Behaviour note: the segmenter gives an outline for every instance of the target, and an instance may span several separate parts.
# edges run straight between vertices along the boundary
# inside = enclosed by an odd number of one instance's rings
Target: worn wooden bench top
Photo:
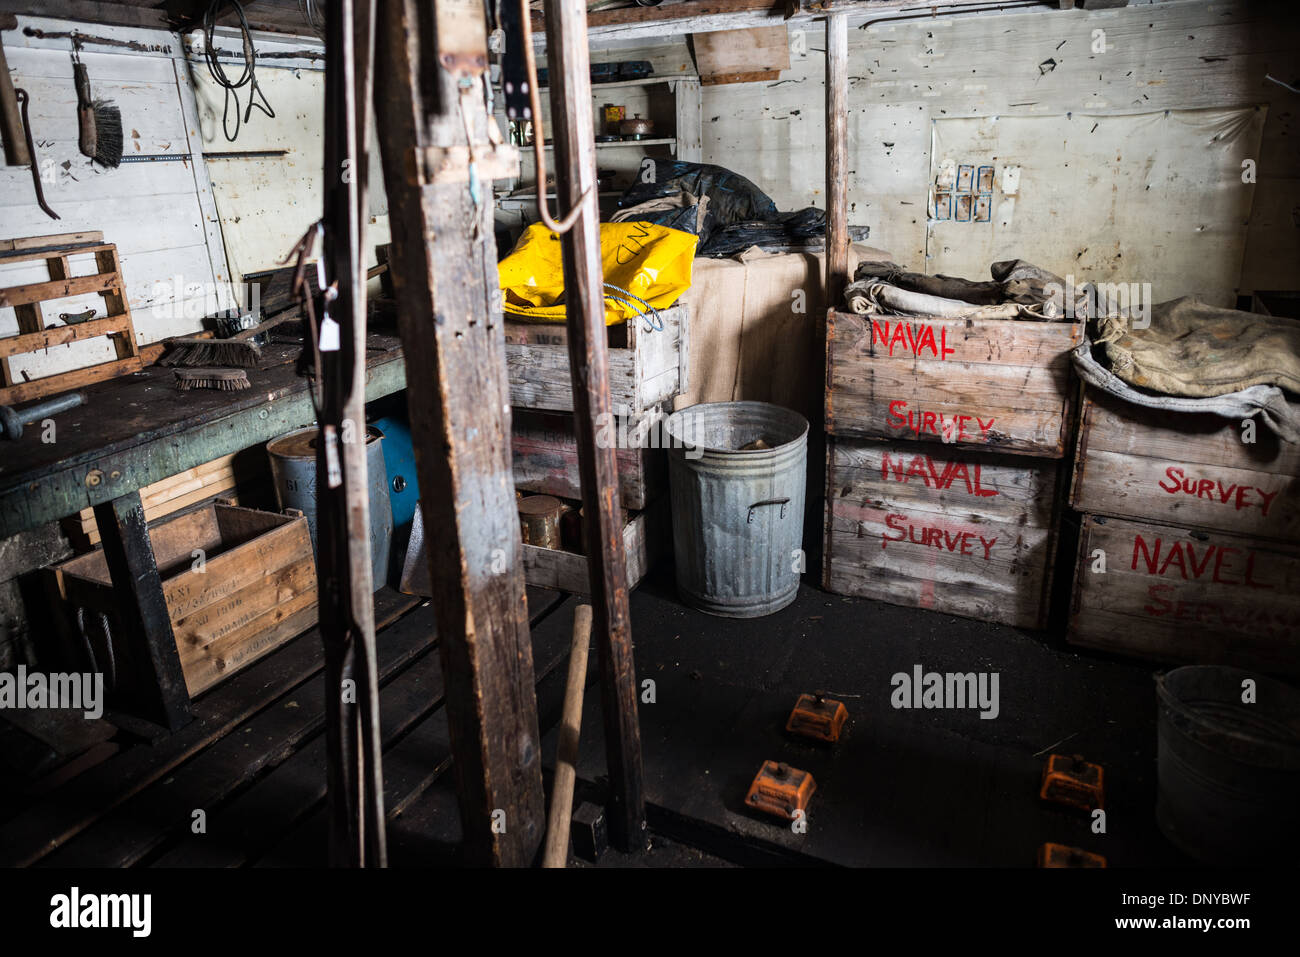
[[[29,425],[19,441],[0,439],[0,539],[111,500],[208,461],[266,441],[315,421],[307,380],[294,374],[298,345],[267,345],[260,367],[247,370],[252,388],[237,392],[212,390],[176,391],[172,369],[158,366],[84,388],[85,405],[53,416],[56,441],[44,442],[40,424]],[[372,333],[367,358],[367,401],[404,389],[405,369],[398,337]]]

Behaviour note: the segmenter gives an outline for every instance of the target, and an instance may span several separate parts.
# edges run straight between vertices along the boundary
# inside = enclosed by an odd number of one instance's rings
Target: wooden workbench
[[[316,421],[307,381],[294,373],[299,345],[266,346],[259,367],[247,370],[251,389],[235,392],[208,390],[176,391],[173,370],[157,366],[83,388],[85,404],[55,416],[54,442],[45,442],[40,424],[30,425],[18,441],[0,440],[0,540],[93,507],[115,588],[120,592],[124,636],[129,645],[134,680],[113,707],[173,729],[189,721],[189,703],[140,498],[139,489],[209,461],[260,444]],[[405,389],[405,367],[398,337],[372,333],[368,346],[366,398],[367,402]]]

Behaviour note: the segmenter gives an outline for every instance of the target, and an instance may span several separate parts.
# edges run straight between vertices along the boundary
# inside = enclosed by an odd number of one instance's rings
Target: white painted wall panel
[[[248,122],[241,126],[234,143],[228,142],[222,129],[224,91],[214,83],[201,57],[194,57],[189,66],[196,96],[204,152],[209,154],[233,151],[287,150],[285,157],[229,159],[209,157],[207,166],[221,219],[222,233],[232,272],[236,277],[277,267],[310,225],[322,215],[324,72],[318,63],[311,65],[277,66],[274,59],[259,59],[256,77],[277,116],[269,118],[255,107]],[[368,265],[375,265],[374,246],[390,242],[386,202],[381,193],[370,206],[374,213],[366,225],[366,255]],[[320,52],[322,44],[314,38],[257,36],[258,51],[262,53]],[[242,70],[241,61],[226,65],[227,74],[237,78]],[[241,118],[248,101],[248,87],[239,90]],[[370,188],[382,190],[382,177],[375,169]],[[237,48],[237,40],[221,39],[218,48]],[[382,163],[376,151],[372,160],[377,168]]]
[[[37,206],[29,168],[0,166],[0,238],[15,238],[85,230],[102,230],[106,241],[117,245],[138,343],[144,344],[199,329],[215,288],[226,280],[223,251],[209,249],[207,228],[196,167],[189,161],[125,164],[116,169],[101,168],[80,154],[69,41],[26,37],[20,30],[6,35],[6,52],[14,82],[32,95],[29,111],[48,203],[61,218],[54,221]],[[97,52],[92,43],[82,54],[95,96],[115,101],[123,115],[124,153],[188,153],[189,147],[181,94],[169,54]],[[35,377],[107,360],[115,355],[103,338],[12,359],[11,368]],[[88,33],[179,49],[175,36],[157,31],[96,27]],[[0,266],[0,285],[47,279],[43,263]],[[99,296],[62,300],[44,307],[46,325],[58,325],[58,313],[103,307]],[[49,31],[67,31],[69,23],[21,17],[18,22]],[[18,332],[13,309],[0,309],[0,336]],[[72,257],[74,275],[93,271],[87,257]],[[175,275],[184,276],[182,299],[174,303]]]
[[[934,272],[935,264],[925,259],[932,122],[964,117],[1018,117],[1266,107],[1258,149],[1258,174],[1237,288],[1293,288],[1300,249],[1300,130],[1296,128],[1295,94],[1265,79],[1267,73],[1290,82],[1300,41],[1300,13],[1289,3],[1235,1],[1146,4],[1108,11],[1039,10],[870,24],[851,20],[849,77],[850,223],[871,226],[871,242],[911,268]],[[783,209],[824,204],[824,36],[820,25],[807,28],[807,56],[795,56],[779,82],[706,87],[703,93],[704,161],[723,164],[757,181]],[[1092,188],[1109,191],[1110,181],[1143,177],[1142,165],[1130,155],[1104,168]],[[1135,211],[1159,220],[1155,200],[1135,198]],[[1213,230],[1233,229],[1236,210],[1223,209],[1225,219],[1207,224]],[[1040,263],[1059,272],[1069,271],[1073,263],[1062,254],[1059,261]],[[1168,288],[1182,281],[1185,267],[1171,265]],[[1104,30],[1105,52],[1093,52],[1094,30]],[[1094,279],[1118,282],[1119,275],[1101,274]],[[1043,144],[1043,160],[1055,147]]]
[[[986,279],[990,262],[1020,257],[1035,262],[1067,263],[1076,280],[1100,276],[1124,283],[1151,283],[1154,302],[1189,294],[1223,307],[1234,304],[1254,186],[1242,182],[1242,159],[1258,155],[1263,109],[1158,112],[1118,116],[1077,113],[1058,117],[986,117],[935,121],[931,178],[946,166],[993,166],[998,175],[990,196],[993,215],[989,222],[944,220],[930,222],[928,259],[933,272]],[[1019,169],[1019,181],[1012,197],[999,187],[1007,166]]]

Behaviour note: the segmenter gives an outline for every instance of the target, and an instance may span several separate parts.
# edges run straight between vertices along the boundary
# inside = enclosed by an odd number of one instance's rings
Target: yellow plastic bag
[[[621,301],[609,296],[622,296],[616,286],[660,309],[670,306],[691,286],[692,263],[699,237],[686,232],[644,222],[601,223],[600,233],[607,326],[619,324],[646,310],[640,303]],[[565,318],[564,291],[560,238],[540,223],[529,226],[511,253],[499,262],[499,278],[505,312],[539,322],[563,322]]]

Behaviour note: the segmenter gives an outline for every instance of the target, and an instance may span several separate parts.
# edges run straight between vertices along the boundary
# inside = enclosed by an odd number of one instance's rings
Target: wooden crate
[[[140,489],[146,520],[151,522],[217,496],[238,504],[238,485],[249,486],[266,477],[265,457],[256,452],[250,456],[247,450],[221,457]],[[87,507],[77,515],[64,520],[62,526],[73,547],[84,551],[100,543],[100,537],[93,510]]]
[[[102,242],[102,233],[75,233],[7,241],[0,246],[0,265],[42,261],[49,275],[46,281],[0,288],[0,307],[14,307],[19,334],[0,338],[0,404],[13,404],[70,390],[142,369],[143,362],[135,336],[116,247]],[[113,360],[24,382],[16,381],[8,363],[12,357],[104,336],[111,340],[117,358]],[[96,293],[103,299],[103,314],[75,324],[48,325],[41,304]],[[94,256],[94,273],[74,277],[69,258],[88,254]]]
[[[195,696],[315,624],[317,595],[315,568],[306,518],[215,504],[156,523],[149,530],[188,691]],[[115,605],[109,570],[101,549],[60,564],[54,571],[59,593],[73,606],[113,616]],[[197,565],[194,550],[203,549],[203,563]]]
[[[1280,440],[1262,422],[1254,421],[1255,443],[1244,443],[1241,422],[1212,415],[1167,413],[1132,405],[1098,390],[1087,389],[1083,403],[1070,502],[1077,510],[1285,541],[1300,542],[1300,447]]]
[[[1056,541],[1061,463],[1041,458],[1015,457],[915,442],[873,442],[834,437],[828,440],[824,586],[828,591],[1027,628],[1044,628],[1047,619]]]
[[[547,494],[566,499],[579,499],[581,495],[577,447],[572,413],[540,412],[516,409],[513,414],[512,435],[513,474],[515,487],[528,492]],[[663,448],[619,447],[616,454],[620,486],[620,502],[626,509],[641,510],[663,491],[667,483],[667,455]],[[625,434],[633,443],[658,414],[649,414],[621,418],[609,428],[617,442],[619,434]],[[656,428],[648,434],[662,436],[662,430]]]
[[[610,391],[615,414],[629,416],[657,408],[686,388],[689,382],[689,314],[685,304],[660,311],[664,329],[648,332],[642,319],[611,327],[608,354]],[[519,408],[559,411],[574,411],[565,325],[559,324],[531,324],[510,320],[506,321],[506,354],[511,404]]]
[[[826,430],[837,437],[924,441],[1039,457],[1062,458],[1071,429],[1072,390],[1068,352],[1081,340],[1081,324],[1011,320],[923,319],[886,316],[871,317],[832,311],[828,318]]]
[[[630,516],[623,535],[625,551],[628,589],[635,588],[657,560],[671,547],[671,528],[668,518],[668,500],[666,496],[659,499],[647,509]],[[586,555],[555,549],[550,549],[524,544],[523,549],[525,580],[528,585],[549,588],[584,596],[591,594]]]
[[[1205,664],[1228,664],[1291,675],[1300,674],[1300,545],[1213,531],[1087,514],[1083,517],[1068,633],[1071,643],[1152,659]],[[1105,571],[1098,571],[1099,552],[1104,555]]]

